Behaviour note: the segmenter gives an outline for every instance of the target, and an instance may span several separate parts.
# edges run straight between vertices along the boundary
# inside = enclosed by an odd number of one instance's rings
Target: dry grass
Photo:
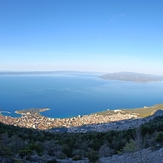
[[[139,117],[146,117],[152,115],[158,110],[163,110],[163,104],[158,104],[153,106],[140,108],[128,109],[119,109],[117,110],[122,110],[122,113],[125,114],[135,114]],[[105,116],[109,115],[116,114],[114,110],[107,110],[105,111],[96,113],[99,115],[103,115]]]

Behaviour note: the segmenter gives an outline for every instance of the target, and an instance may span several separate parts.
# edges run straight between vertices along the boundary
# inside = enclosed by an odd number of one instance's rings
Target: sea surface
[[[48,107],[51,109],[48,111],[40,113],[45,116],[52,117],[56,117],[61,118],[88,114],[106,110],[108,109],[112,110],[115,109],[130,108],[135,108],[155,105],[153,104],[163,103],[163,82],[154,82],[142,83],[121,81],[109,80],[104,80],[99,78],[99,74],[75,73],[57,73],[59,74],[45,75],[0,75],[0,111],[8,111],[12,114],[3,113],[3,114],[16,117],[20,115],[13,113],[17,110],[32,108],[41,108]]]

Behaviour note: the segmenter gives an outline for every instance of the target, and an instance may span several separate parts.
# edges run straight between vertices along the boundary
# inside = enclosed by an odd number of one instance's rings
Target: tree
[[[130,139],[130,141],[126,143],[127,144],[123,147],[122,151],[125,152],[130,153],[128,152],[133,152],[137,151],[137,145],[135,141],[136,140]]]
[[[102,157],[108,157],[113,155],[114,154],[114,150],[110,148],[108,143],[104,143],[99,150],[99,156]]]
[[[88,154],[88,158],[90,163],[94,163],[99,159],[98,154],[98,152],[93,150],[91,150]]]
[[[141,132],[141,128],[139,127],[135,129],[134,138],[136,145],[137,150],[139,151],[140,159],[141,163],[143,163],[142,156],[142,150],[144,146],[144,143],[143,138]]]

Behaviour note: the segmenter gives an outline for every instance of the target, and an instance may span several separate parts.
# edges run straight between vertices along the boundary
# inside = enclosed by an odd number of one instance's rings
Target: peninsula
[[[110,73],[100,76],[99,77],[106,80],[117,80],[124,81],[139,82],[148,82],[159,81],[163,81],[163,76],[159,75],[145,74],[140,73],[128,72],[118,72],[114,73]]]
[[[41,117],[40,112],[43,112],[51,109],[47,108],[39,108],[41,109],[37,108],[29,108],[31,109],[27,109],[19,110],[15,111],[16,114],[27,115],[33,114],[34,115],[38,115],[36,116],[40,115]]]

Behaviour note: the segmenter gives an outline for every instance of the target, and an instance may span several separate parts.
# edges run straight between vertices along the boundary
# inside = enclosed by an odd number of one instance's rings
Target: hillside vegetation
[[[120,131],[99,132],[77,133],[52,133],[44,131],[22,128],[6,125],[0,123],[0,162],[5,161],[9,163],[12,162],[23,162],[21,163],[30,162],[35,162],[50,163],[61,162],[61,160],[69,159],[74,160],[82,160],[87,159],[91,162],[96,162],[99,158],[104,157],[108,157],[119,153],[134,152],[144,148],[149,148],[153,149],[161,148],[163,144],[163,116],[158,116],[152,120],[148,123],[141,125],[139,128]]]

